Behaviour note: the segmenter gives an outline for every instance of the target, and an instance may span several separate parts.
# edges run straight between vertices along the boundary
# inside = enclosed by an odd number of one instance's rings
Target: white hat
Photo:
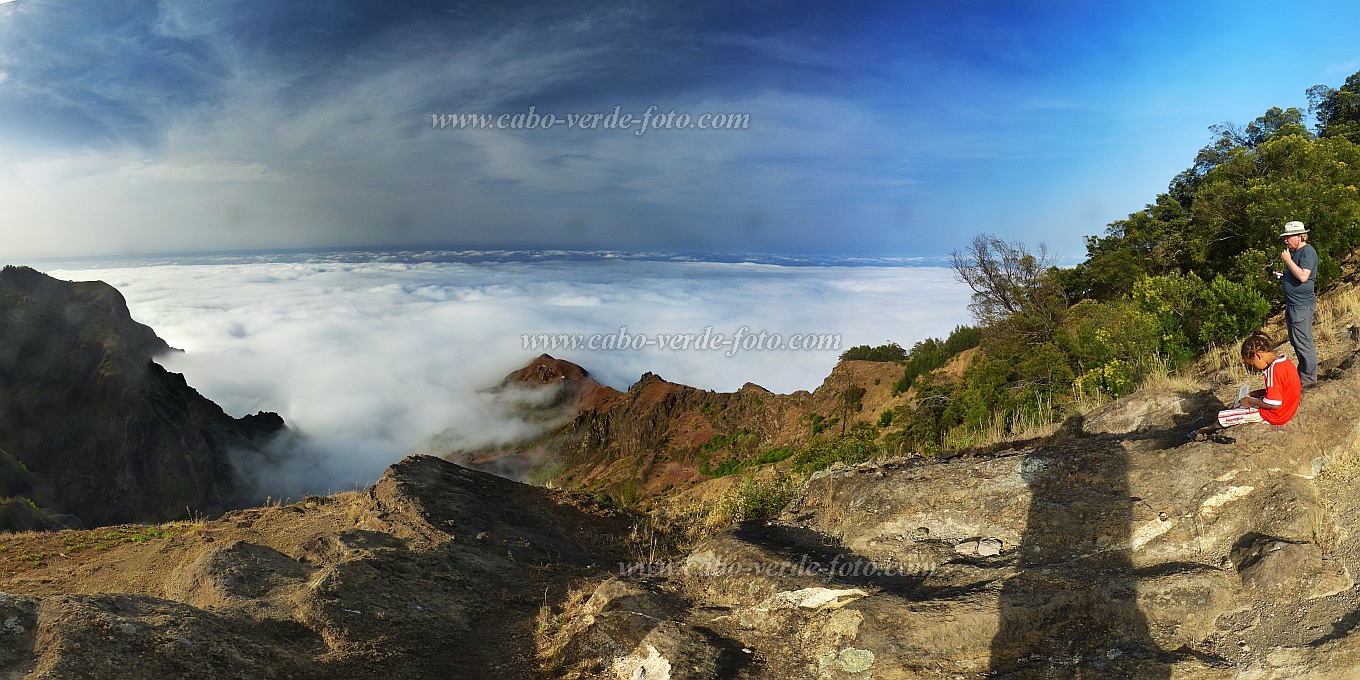
[[[1290,221],[1283,226],[1285,230],[1279,235],[1282,237],[1304,234],[1309,231],[1301,221]]]

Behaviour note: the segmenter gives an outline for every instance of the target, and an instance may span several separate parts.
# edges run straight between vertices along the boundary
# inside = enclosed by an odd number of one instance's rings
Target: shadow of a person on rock
[[[1132,511],[1137,499],[1129,497],[1128,454],[1118,443],[1079,440],[1039,449],[1024,459],[1021,472],[1031,492],[1027,523],[1017,552],[1014,575],[1006,580],[999,599],[1000,624],[991,646],[991,678],[1169,678],[1172,658],[1155,644],[1137,602],[1136,578],[1127,548],[1131,532]]]

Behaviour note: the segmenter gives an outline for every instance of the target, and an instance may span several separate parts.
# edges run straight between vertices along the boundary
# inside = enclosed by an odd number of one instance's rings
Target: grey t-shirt
[[[1311,273],[1306,282],[1300,282],[1287,267],[1284,272],[1281,282],[1286,305],[1293,306],[1308,307],[1314,305],[1316,301],[1314,281],[1317,273],[1318,257],[1316,251],[1311,245],[1305,244],[1302,248],[1292,253],[1292,259],[1299,268],[1309,270]]]

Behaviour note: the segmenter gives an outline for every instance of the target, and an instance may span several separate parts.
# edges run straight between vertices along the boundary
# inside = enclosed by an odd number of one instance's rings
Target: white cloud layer
[[[543,352],[524,348],[522,335],[539,333],[617,334],[702,333],[706,327],[728,336],[744,325],[752,332],[841,334],[841,349],[824,351],[666,351],[651,347],[638,351],[549,351],[583,366],[599,381],[624,390],[644,372],[705,389],[732,391],[749,380],[779,393],[817,387],[846,347],[895,341],[905,346],[929,336],[943,336],[966,319],[967,292],[946,269],[925,267],[802,267],[694,262],[621,261],[602,259],[587,262],[487,263],[236,263],[49,270],[56,278],[107,281],[126,295],[133,316],[186,353],[165,357],[164,364],[236,417],[264,409],[278,412],[303,435],[317,462],[254,473],[267,481],[260,491],[279,495],[342,489],[373,482],[387,465],[422,449],[436,433],[475,443],[507,441],[525,434],[531,426],[505,417],[506,407],[478,393]]]

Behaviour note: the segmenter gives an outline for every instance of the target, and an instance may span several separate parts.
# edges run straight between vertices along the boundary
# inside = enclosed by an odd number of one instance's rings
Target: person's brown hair
[[[1257,332],[1252,334],[1243,340],[1241,348],[1241,355],[1244,360],[1248,359],[1258,352],[1273,352],[1274,346],[1268,337],[1264,333]]]

